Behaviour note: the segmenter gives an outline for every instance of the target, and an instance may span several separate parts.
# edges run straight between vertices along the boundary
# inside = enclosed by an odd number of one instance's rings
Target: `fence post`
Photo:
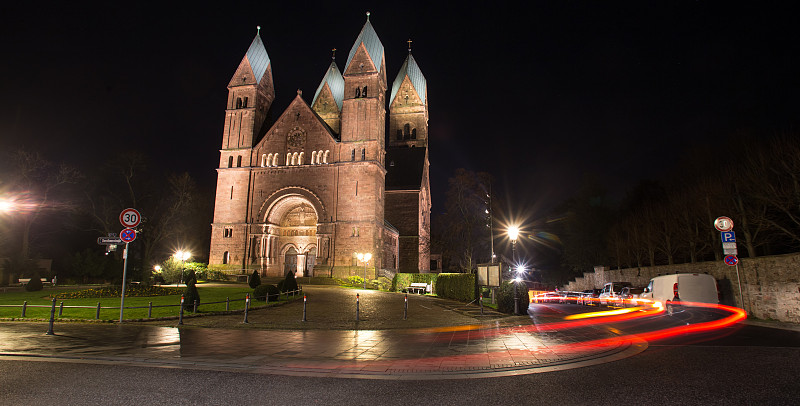
[[[58,317],[62,317],[63,311],[63,305],[64,307],[63,301],[61,301],[59,307],[59,312]]]
[[[356,321],[360,321],[360,301],[359,294],[357,294],[356,297]]]
[[[184,309],[183,305],[184,303],[184,296],[182,295],[180,299],[180,306],[179,317],[179,321],[178,325],[183,325],[183,317]]]
[[[27,301],[24,301],[23,304],[22,308],[22,312],[21,317],[26,317]]]
[[[197,314],[198,300],[196,299],[194,300],[193,309],[193,313]]]
[[[100,302],[97,303],[96,314],[96,319],[98,319],[100,318],[100,314],[101,304]]]
[[[404,307],[403,316],[403,320],[407,320],[408,301],[408,296],[409,295],[405,294],[404,301]]]
[[[303,303],[303,317],[302,321],[305,322],[307,321],[306,312],[307,298],[304,294]]]
[[[152,318],[152,301],[149,302],[148,311],[148,319],[151,318]]]
[[[230,301],[229,297],[226,297],[226,311],[229,311],[230,309]]]
[[[245,300],[244,318],[243,323],[245,324],[249,324],[248,319],[248,313],[250,302],[250,298],[249,294],[247,294]]]
[[[54,325],[55,313],[55,309],[56,299],[54,298],[53,297],[51,307],[51,311],[48,332],[47,330],[46,335],[54,335],[53,327]]]

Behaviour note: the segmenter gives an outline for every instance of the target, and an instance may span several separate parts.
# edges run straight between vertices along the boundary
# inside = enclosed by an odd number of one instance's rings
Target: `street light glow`
[[[188,251],[178,250],[174,255],[175,258],[179,260],[185,261],[189,259],[191,257],[191,253]]]
[[[15,205],[14,205],[13,201],[5,199],[0,199],[0,212],[9,212],[13,210]]]
[[[522,265],[518,265],[516,268],[516,272],[519,274],[524,273],[525,271],[525,267]]]
[[[508,237],[512,240],[510,241],[515,242],[518,238],[519,234],[519,227],[517,226],[509,226],[507,231]]]

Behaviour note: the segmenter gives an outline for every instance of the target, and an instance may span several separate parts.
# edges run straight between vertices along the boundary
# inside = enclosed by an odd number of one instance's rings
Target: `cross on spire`
[[[257,27],[257,35],[261,34],[260,33],[260,30],[261,28],[259,24]]]
[[[410,38],[407,40],[408,46],[408,52],[411,53],[411,45],[412,41]]]
[[[333,48],[331,49],[332,53],[332,59],[335,60],[335,56],[336,48]]]

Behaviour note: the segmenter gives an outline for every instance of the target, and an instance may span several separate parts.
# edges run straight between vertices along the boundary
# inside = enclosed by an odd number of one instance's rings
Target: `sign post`
[[[141,215],[136,209],[130,208],[126,208],[120,214],[119,219],[121,224],[126,228],[119,233],[119,240],[126,243],[123,252],[123,273],[121,293],[120,316],[119,322],[122,323],[124,314],[124,304],[126,284],[126,279],[128,252],[129,243],[135,240],[136,236],[136,231],[132,228],[137,226],[141,221]]]
[[[727,265],[735,267],[737,276],[737,282],[739,289],[740,302],[743,309],[744,309],[744,305],[740,274],[738,266],[738,251],[736,244],[735,234],[733,231],[734,223],[729,217],[723,216],[719,216],[714,222],[715,227],[720,233],[722,243],[723,251],[725,255],[724,261]]]

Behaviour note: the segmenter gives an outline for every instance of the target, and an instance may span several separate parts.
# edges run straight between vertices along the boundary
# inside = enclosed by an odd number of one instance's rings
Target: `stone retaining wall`
[[[603,267],[596,267],[594,272],[589,272],[566,285],[561,290],[578,291],[595,288],[602,288],[605,283],[617,281],[629,282],[638,287],[645,287],[651,278],[660,275],[678,273],[708,273],[715,277],[718,283],[722,303],[744,308],[752,316],[763,319],[772,319],[784,322],[800,323],[800,253],[786,255],[741,259],[738,267],[740,272],[737,278],[736,267],[728,266],[721,261],[610,270]],[[740,300],[739,289],[739,280],[741,281],[743,305]]]

